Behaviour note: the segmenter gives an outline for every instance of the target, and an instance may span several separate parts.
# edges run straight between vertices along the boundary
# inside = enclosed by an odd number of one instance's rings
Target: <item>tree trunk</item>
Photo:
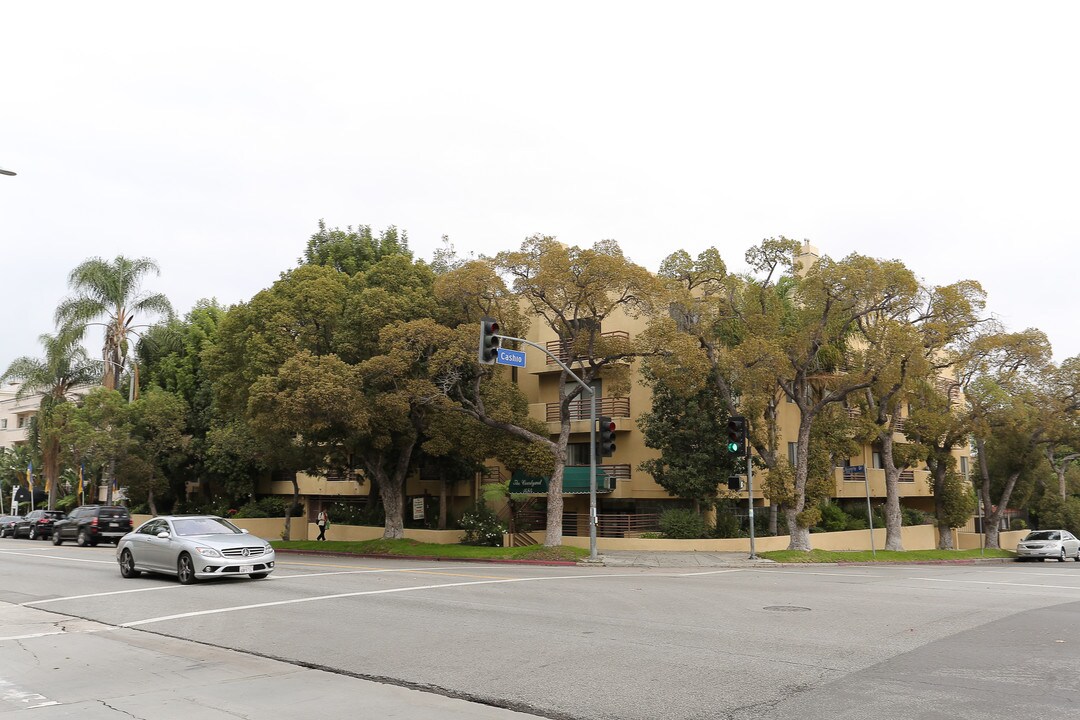
[[[797,451],[795,472],[794,507],[784,509],[790,538],[788,550],[800,550],[809,552],[811,548],[809,527],[800,526],[798,515],[805,509],[806,501],[806,488],[808,476],[808,455],[811,420],[806,411],[800,406],[802,413],[797,440]]]
[[[952,528],[945,519],[946,512],[944,507],[946,475],[948,471],[947,461],[937,454],[943,452],[947,455],[951,453],[951,447],[947,447],[943,450],[936,448],[928,461],[933,481],[933,489],[936,525],[938,533],[938,539],[937,550],[954,550]]]
[[[893,443],[891,423],[880,436],[882,444],[882,458],[885,472],[886,498],[885,508],[886,534],[885,550],[892,551],[902,551],[902,514],[900,509],[898,483],[900,469],[896,467],[893,457]]]
[[[385,513],[384,539],[404,539],[403,512],[403,490],[402,483],[388,478],[383,478],[380,484],[380,493]]]
[[[447,494],[448,488],[448,484],[444,478],[443,481],[440,485],[439,508],[438,527],[439,530],[445,530],[447,522],[447,507],[448,499]]]
[[[116,464],[115,459],[110,459],[107,465],[106,476],[107,487],[106,500],[107,505],[113,505],[113,493]]]
[[[778,512],[779,506],[773,502],[769,507],[769,524],[768,531],[771,536],[776,536],[778,533]]]
[[[282,539],[288,541],[291,537],[291,520],[294,508],[297,506],[299,498],[299,486],[294,472],[291,477],[293,492],[292,501],[290,505],[286,510],[283,535]]]
[[[151,514],[155,516],[158,515],[155,502],[153,489],[152,485],[148,488],[147,503]]]
[[[549,482],[547,516],[547,526],[544,545],[548,547],[556,547],[562,545],[562,524],[563,502],[562,491],[564,463],[557,460]]]
[[[45,445],[43,456],[43,467],[48,494],[47,509],[53,510],[55,507],[59,477],[59,443],[54,441],[47,441]]]

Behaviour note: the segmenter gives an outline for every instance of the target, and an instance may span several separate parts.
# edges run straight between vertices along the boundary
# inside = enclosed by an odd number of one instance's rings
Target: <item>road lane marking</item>
[[[991,585],[1018,587],[1024,587],[1054,589],[1076,590],[1080,591],[1080,586],[1057,585],[1030,583],[1015,583],[981,580],[960,580],[939,578],[909,577],[908,580],[917,580],[931,582]]]
[[[354,597],[369,596],[437,589],[483,585],[542,581],[608,578],[641,578],[639,573],[631,574],[585,575],[513,578],[404,587],[352,592],[302,598],[212,609],[151,618],[118,624],[121,628],[136,627],[166,621],[245,610]],[[669,573],[668,576],[677,576]]]
[[[97,560],[84,558],[80,558],[60,556],[44,555],[36,553],[21,552],[15,551],[9,551],[3,550],[0,554],[15,555],[49,559],[64,560],[79,562],[95,563],[100,564],[117,564],[117,560]]]
[[[174,585],[163,585],[151,587],[135,588],[125,590],[94,593],[27,601],[17,604],[20,606],[30,606],[42,604],[90,598],[128,594],[152,591],[176,589],[184,586],[178,584]]]
[[[59,702],[51,700],[40,694],[22,690],[9,681],[0,677],[0,701],[14,705],[20,709],[28,709],[55,705],[59,705]]]
[[[860,578],[869,578],[886,577],[881,575],[875,575],[871,573],[839,572],[807,571],[754,568],[746,568],[745,571],[750,571],[759,573],[776,574],[788,574],[843,577],[856,579]]]
[[[742,568],[735,568],[731,569],[686,573],[680,573],[676,576],[683,577],[698,576],[709,575],[724,574],[726,573],[741,572]]]

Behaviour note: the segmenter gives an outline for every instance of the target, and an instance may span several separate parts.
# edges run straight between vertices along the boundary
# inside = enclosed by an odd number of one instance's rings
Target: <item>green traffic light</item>
[[[738,444],[733,442],[727,445],[727,447],[728,451],[733,453],[738,451]]]

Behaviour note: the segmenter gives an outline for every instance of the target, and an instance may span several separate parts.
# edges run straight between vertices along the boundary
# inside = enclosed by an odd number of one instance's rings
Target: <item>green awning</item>
[[[514,471],[509,484],[509,492],[515,494],[547,494],[550,476],[530,476],[521,471]],[[568,466],[564,468],[563,483],[563,494],[589,494],[589,478],[590,470],[589,466]],[[609,493],[613,490],[614,478],[609,479],[605,471],[598,467],[596,475],[597,481],[597,492]]]

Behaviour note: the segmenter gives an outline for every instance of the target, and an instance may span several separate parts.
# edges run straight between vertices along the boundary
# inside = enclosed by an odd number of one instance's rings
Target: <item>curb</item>
[[[318,556],[381,559],[414,560],[428,562],[450,562],[473,563],[529,565],[552,566],[577,566],[578,562],[572,561],[544,560],[523,560],[492,558],[456,558],[436,556],[404,555],[368,553],[364,554],[314,550],[280,549],[275,548],[275,554],[313,555]]]

